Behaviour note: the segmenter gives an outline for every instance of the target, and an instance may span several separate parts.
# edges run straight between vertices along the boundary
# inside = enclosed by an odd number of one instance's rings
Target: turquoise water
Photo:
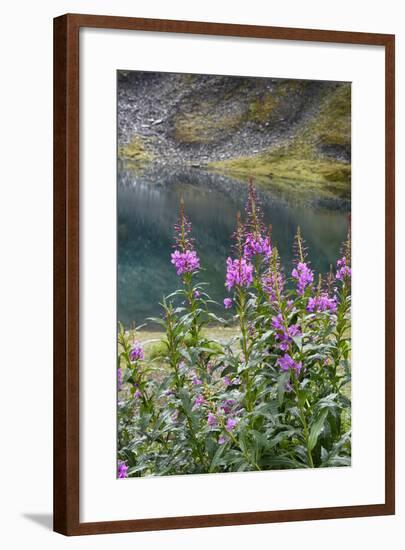
[[[136,173],[120,163],[118,171],[118,232],[118,280],[117,297],[118,319],[126,326],[143,323],[147,317],[159,315],[162,296],[170,293],[178,287],[178,279],[170,262],[170,255],[173,249],[173,226],[177,219],[180,199],[184,200],[186,213],[192,223],[196,247],[204,270],[201,278],[209,283],[209,294],[221,303],[226,294],[224,284],[226,259],[230,252],[237,211],[243,211],[246,200],[247,187],[245,183],[197,169],[181,170],[156,167],[147,173]],[[266,191],[259,189],[258,194],[261,199],[266,224],[273,224],[273,241],[278,247],[286,271],[291,269],[293,239],[298,224],[306,241],[312,267],[317,271],[327,272],[331,263],[335,263],[342,242],[346,237],[348,204],[342,205],[332,201],[314,204],[314,197],[296,199],[293,194],[281,194],[278,189],[270,190],[266,187]]]

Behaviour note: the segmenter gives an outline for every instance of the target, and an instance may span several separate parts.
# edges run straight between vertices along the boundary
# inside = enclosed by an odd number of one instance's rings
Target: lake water
[[[163,296],[178,288],[178,278],[170,261],[170,255],[173,249],[173,225],[177,221],[180,199],[184,199],[186,213],[192,223],[196,247],[204,270],[201,278],[208,282],[211,297],[221,302],[227,294],[224,286],[226,257],[230,254],[237,211],[243,211],[247,194],[247,183],[203,171],[197,168],[183,169],[154,168],[145,173],[134,172],[121,162],[118,169],[118,273],[117,303],[119,320],[126,326],[143,323],[147,317],[160,315],[160,303]],[[333,201],[325,201],[321,204],[312,197],[297,197],[292,193],[281,193],[278,187],[272,188],[258,188],[266,223],[273,226],[272,240],[278,247],[286,271],[291,269],[293,240],[298,225],[307,244],[311,265],[316,271],[327,272],[331,263],[335,263],[342,242],[346,237],[348,205],[337,204]]]

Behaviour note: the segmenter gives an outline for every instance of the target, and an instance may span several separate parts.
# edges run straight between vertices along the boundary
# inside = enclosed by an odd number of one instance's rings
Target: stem
[[[336,351],[333,356],[332,384],[334,391],[339,393],[340,387],[338,383],[337,372],[337,368],[342,358],[346,359],[341,351],[342,339],[348,327],[345,317],[346,313],[347,303],[347,288],[345,284],[342,288],[341,298],[337,314],[336,333],[335,331],[336,341]]]
[[[245,317],[246,317],[246,299],[244,291],[239,287],[237,291],[238,301],[238,310],[239,322],[242,335],[242,349],[245,366],[248,364],[249,359],[248,336]],[[251,396],[251,383],[250,376],[248,368],[245,368],[243,375],[245,379],[246,389],[246,410],[250,413],[252,409]]]
[[[167,310],[167,328],[166,330],[168,345],[169,363],[174,372],[175,386],[177,393],[183,388],[183,382],[179,374],[178,365],[178,359],[179,359],[175,341],[173,335],[173,323],[171,311]],[[191,418],[184,406],[182,404],[180,408],[186,419],[188,427],[193,443],[194,450],[198,456],[203,467],[205,466],[205,459],[203,450],[194,431]]]
[[[206,466],[205,461],[204,453],[199,442],[192,425],[192,420],[184,408],[183,406],[182,408],[183,412],[187,420],[187,422],[191,437],[195,444],[195,449],[200,459],[201,464],[204,468]]]
[[[184,277],[184,281],[185,289],[190,310],[192,317],[191,333],[192,337],[192,345],[198,345],[199,335],[198,319],[198,315],[196,315],[196,303],[194,297],[194,291],[192,283],[192,273],[187,273]]]
[[[309,435],[308,426],[305,417],[305,413],[300,406],[300,409],[302,417],[302,421],[304,429],[304,436],[306,441],[308,461],[311,468],[314,468],[314,465],[311,451],[309,448]]]
[[[256,470],[261,471],[261,469],[258,465],[255,460],[252,460],[250,456],[245,453],[241,446],[240,446],[238,441],[235,436],[231,432],[225,431],[226,434],[230,437],[233,442],[241,451],[244,457]]]
[[[307,452],[307,457],[310,468],[314,468],[314,464],[313,460],[312,453],[309,447],[309,434],[308,425],[306,419],[305,409],[305,405],[301,405],[298,393],[298,380],[294,374],[294,387],[298,403],[299,413],[300,419],[302,423],[304,432],[304,436]]]

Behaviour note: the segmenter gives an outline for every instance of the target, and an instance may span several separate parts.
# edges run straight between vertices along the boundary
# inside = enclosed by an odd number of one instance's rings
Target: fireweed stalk
[[[291,277],[296,283],[297,300],[300,311],[298,317],[301,337],[300,342],[297,346],[298,356],[300,365],[305,364],[305,352],[304,347],[305,341],[301,334],[307,333],[307,321],[305,313],[305,305],[311,298],[313,290],[314,274],[307,259],[307,252],[305,244],[301,234],[300,226],[298,226],[294,242],[295,265],[291,273]],[[300,418],[303,428],[303,437],[307,454],[308,464],[312,469],[314,465],[310,441],[310,433],[308,425],[308,419],[312,414],[311,404],[305,392],[301,392],[301,386],[299,382],[300,372],[297,372],[293,379],[293,390],[296,396],[296,400]]]
[[[195,242],[192,236],[192,226],[185,214],[183,198],[180,202],[179,218],[174,227],[175,231],[175,250],[171,255],[171,263],[175,266],[177,275],[180,277],[183,288],[169,296],[171,300],[177,296],[181,296],[185,298],[186,309],[188,313],[184,319],[189,327],[189,337],[187,340],[187,348],[191,351],[203,348],[206,341],[201,334],[201,330],[208,320],[207,304],[211,301],[205,290],[204,284],[199,284],[195,282],[196,277],[200,271],[200,260],[195,247]],[[199,376],[204,376],[206,371],[205,367],[206,357],[201,353],[196,353],[195,362],[195,366],[199,372]]]
[[[252,409],[251,388],[251,383],[249,369],[249,361],[250,351],[248,327],[248,299],[247,290],[253,282],[254,274],[254,267],[250,260],[250,255],[245,256],[246,240],[245,232],[240,219],[240,213],[238,213],[237,220],[237,225],[235,235],[235,251],[237,256],[236,260],[228,257],[226,264],[226,280],[225,285],[228,292],[233,290],[234,294],[234,301],[241,334],[242,364],[240,370],[245,383],[246,393],[246,408],[249,413]]]
[[[285,279],[280,270],[278,251],[274,248],[270,262],[269,269],[263,280],[263,285],[267,293],[270,306],[275,314],[271,319],[271,326],[274,331],[276,347],[282,354],[277,360],[277,365],[286,377],[283,388],[295,395],[300,420],[303,428],[303,437],[309,466],[314,467],[311,451],[308,444],[309,432],[306,416],[305,404],[300,397],[300,378],[302,374],[304,357],[303,353],[302,336],[304,317],[299,317],[292,323],[289,319],[294,312],[293,300],[287,300],[284,294]],[[296,263],[302,267],[301,272],[306,274],[306,278],[302,277],[294,267],[292,274],[292,280],[298,279],[297,297],[298,301],[302,300],[301,296],[305,293],[305,288],[311,280],[311,276],[305,263],[304,248],[299,229],[298,229],[295,242],[295,249],[297,254]]]
[[[171,263],[175,266],[177,275],[181,277],[184,287],[184,292],[191,316],[192,320],[191,328],[192,344],[197,345],[199,337],[199,319],[198,304],[201,293],[202,292],[193,286],[193,276],[200,270],[200,261],[194,246],[194,240],[191,236],[192,227],[184,212],[184,203],[182,198],[180,205],[179,219],[175,226],[175,250],[171,255]]]
[[[181,351],[181,342],[189,327],[182,320],[177,318],[173,305],[164,301],[163,306],[165,314],[166,342],[167,350],[167,358],[174,377],[172,389],[178,401],[178,408],[183,416],[190,436],[190,441],[195,459],[199,461],[202,466],[205,461],[203,449],[196,434],[193,420],[190,413],[189,407],[186,406],[182,395],[184,388],[186,379],[185,372],[181,372],[181,367],[184,363]],[[180,421],[177,415],[176,420]]]
[[[267,229],[263,221],[263,212],[252,179],[248,181],[248,195],[246,207],[247,220],[244,226],[244,239],[243,254],[245,258],[253,263],[254,267],[254,274],[253,285],[257,293],[258,302],[264,298],[262,284],[262,275],[265,269],[266,264],[270,257],[272,252],[271,235],[271,225]]]
[[[255,318],[250,314],[254,303],[257,310],[265,298],[262,278],[272,253],[271,235],[271,226],[267,232],[264,222],[262,210],[252,180],[248,182],[248,196],[246,206],[246,223],[242,224],[239,212],[237,218],[234,249],[237,259],[227,258],[226,288],[229,292],[233,289],[238,322],[240,327],[243,364],[241,369],[246,389],[246,410],[250,413],[254,406],[256,389],[252,383],[259,364],[253,369],[249,362],[255,339],[255,334],[259,328],[255,323]]]
[[[205,283],[198,282],[203,273],[197,249],[191,235],[191,226],[181,202],[179,219],[175,227],[175,248],[171,255],[171,262],[179,278],[181,288],[162,300],[163,317],[153,320],[164,328],[163,350],[152,359],[139,343],[122,329],[119,336],[118,419],[119,476],[157,475],[312,467],[344,466],[350,464],[350,300],[351,296],[350,233],[328,275],[315,274],[309,263],[303,238],[298,228],[294,246],[294,264],[290,274],[285,271],[269,230],[263,222],[263,213],[253,184],[249,181],[247,205],[243,216],[238,215],[232,253],[226,260],[224,309],[228,322],[212,313]],[[205,337],[201,327],[208,321],[230,324],[238,333],[225,342],[212,342]]]
[[[176,358],[170,362],[175,373],[175,383],[177,396],[181,395],[187,378],[185,373],[179,375],[179,365],[185,365],[186,369],[196,368],[196,372],[192,377],[191,385],[198,386],[203,383],[200,377],[206,378],[206,364],[207,354],[200,351],[206,343],[201,334],[201,328],[206,322],[206,307],[209,297],[204,290],[203,285],[195,284],[194,279],[200,269],[200,262],[192,236],[192,226],[185,214],[183,201],[181,199],[179,217],[175,227],[175,250],[171,255],[171,263],[175,266],[177,275],[181,277],[183,289],[169,297],[174,298],[178,295],[185,297],[187,312],[179,322],[183,324],[183,342],[173,337],[171,324],[168,322],[167,338],[170,343],[170,353],[176,352]],[[205,459],[203,445],[196,433],[199,429],[200,422],[196,422],[185,403],[184,394],[180,401],[180,409],[186,421],[195,453],[201,465],[205,464]],[[166,318],[171,319],[175,317],[173,306],[165,304]],[[198,408],[206,401],[201,393],[194,398],[194,403]],[[191,361],[191,356],[193,356],[194,365],[190,365]],[[181,363],[178,356],[179,352],[182,358]]]
[[[350,319],[351,297],[351,275],[352,273],[350,265],[351,259],[351,234],[349,225],[347,239],[343,244],[341,251],[341,256],[337,261],[336,265],[335,288],[337,305],[336,308],[336,324],[334,333],[335,339],[335,344],[330,367],[333,375],[333,385],[335,391],[340,391],[344,380],[344,376],[338,374],[338,369],[339,365],[343,364],[345,368],[347,377],[347,366],[350,360]]]

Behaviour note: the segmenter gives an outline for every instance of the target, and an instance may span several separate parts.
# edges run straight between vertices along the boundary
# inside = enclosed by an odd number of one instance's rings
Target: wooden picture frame
[[[65,535],[76,535],[233,525],[386,515],[395,514],[395,440],[394,305],[395,301],[394,278],[395,261],[394,254],[394,60],[395,44],[394,35],[212,23],[146,19],[92,15],[68,14],[54,19],[54,530]],[[386,247],[385,268],[385,308],[386,322],[385,345],[385,502],[380,504],[240,513],[81,523],[79,511],[79,349],[80,345],[79,318],[79,234],[79,30],[83,27],[208,35],[346,44],[376,45],[385,47],[385,92],[386,96],[385,127],[385,198],[385,243]]]

